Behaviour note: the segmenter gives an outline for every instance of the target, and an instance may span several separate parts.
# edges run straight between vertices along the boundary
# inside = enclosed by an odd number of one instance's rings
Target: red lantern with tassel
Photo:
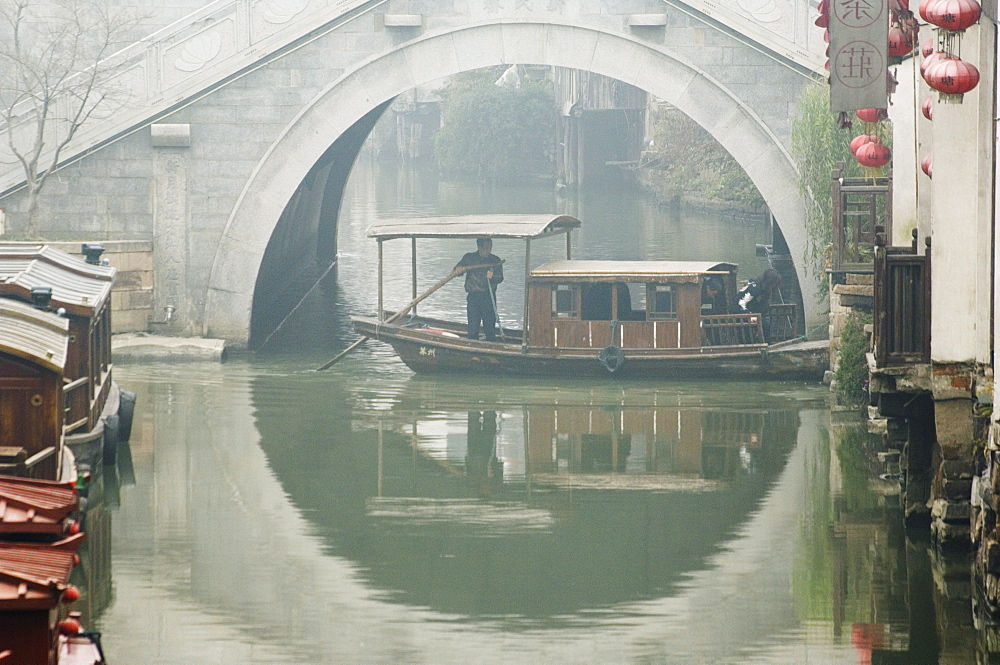
[[[922,158],[920,166],[922,171],[930,178],[932,178],[932,156],[930,152]]]
[[[929,86],[940,93],[939,98],[943,101],[961,103],[964,93],[971,91],[978,85],[980,75],[976,67],[954,56],[944,55],[938,61],[926,69],[924,77]]]
[[[945,30],[955,32],[964,30],[978,22],[981,14],[981,7],[976,0],[931,0],[920,15],[927,21]]]

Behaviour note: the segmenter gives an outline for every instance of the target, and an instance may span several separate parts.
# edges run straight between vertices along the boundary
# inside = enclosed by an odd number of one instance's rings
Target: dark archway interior
[[[392,103],[391,99],[374,108],[337,139],[322,155],[296,190],[280,218],[264,254],[254,291],[249,344],[251,349],[259,348],[281,324],[311,287],[335,265],[337,253],[337,224],[344,190],[356,158],[378,120]]]

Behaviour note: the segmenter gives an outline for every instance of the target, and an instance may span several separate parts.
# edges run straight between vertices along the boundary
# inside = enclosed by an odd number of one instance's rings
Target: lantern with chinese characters
[[[920,52],[923,57],[926,58],[932,54],[935,50],[935,42],[934,38],[930,38],[925,40],[921,46]]]
[[[982,9],[976,0],[929,0],[920,15],[927,21],[947,31],[956,32],[965,30],[978,22]]]
[[[928,95],[923,102],[921,108],[922,113],[925,118],[929,120],[933,120],[933,106],[934,100],[933,95]]]
[[[978,84],[980,76],[976,67],[954,56],[944,55],[926,69],[924,77],[929,86],[940,93],[939,100],[944,102],[961,103],[964,93],[972,91]]]
[[[922,158],[920,166],[922,171],[930,178],[932,178],[932,156],[930,152]]]
[[[888,38],[888,55],[892,57],[903,57],[909,54],[913,50],[913,45],[909,38],[909,35],[905,32],[897,24],[889,27]]]
[[[867,134],[862,134],[852,139],[849,145],[852,154],[856,154],[859,149],[864,145],[868,143],[880,143],[880,139],[876,136]]]
[[[891,159],[891,152],[889,148],[881,143],[866,143],[859,148],[855,154],[857,161],[863,166],[870,168],[877,168],[886,165]]]

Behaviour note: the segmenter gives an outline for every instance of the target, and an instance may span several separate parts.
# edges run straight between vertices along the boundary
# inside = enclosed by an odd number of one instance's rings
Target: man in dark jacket
[[[465,254],[454,269],[465,271],[465,289],[467,293],[468,338],[478,339],[481,325],[486,341],[495,341],[497,316],[495,308],[495,296],[497,285],[503,281],[502,259],[491,253],[492,243],[491,238],[478,238],[477,243],[478,251]],[[470,266],[482,266],[470,270]]]
[[[780,276],[775,269],[766,269],[759,278],[750,281],[737,295],[740,311],[761,314],[764,337],[764,341],[770,343],[770,318],[767,313],[772,295],[778,292],[782,281]]]

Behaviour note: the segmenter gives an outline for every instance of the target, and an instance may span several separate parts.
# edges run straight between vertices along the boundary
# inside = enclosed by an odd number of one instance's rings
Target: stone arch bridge
[[[320,256],[335,256],[337,210],[350,167],[375,122],[396,95],[449,75],[490,65],[535,64],[586,70],[627,82],[673,104],[710,132],[740,163],[762,193],[787,242],[803,287],[807,326],[818,318],[815,279],[806,276],[804,211],[789,150],[791,121],[797,96],[823,64],[823,44],[811,4],[777,0],[737,0],[724,6],[705,0],[465,0],[445,3],[405,0],[219,0],[115,55],[116,84],[129,92],[131,103],[89,125],[76,139],[42,195],[40,234],[108,239],[152,239],[155,259],[154,312],[171,308],[170,333],[221,337],[236,345],[248,342],[256,286],[267,250],[302,256],[303,247]],[[13,231],[22,223],[26,204],[21,175],[0,150],[0,201]]]

